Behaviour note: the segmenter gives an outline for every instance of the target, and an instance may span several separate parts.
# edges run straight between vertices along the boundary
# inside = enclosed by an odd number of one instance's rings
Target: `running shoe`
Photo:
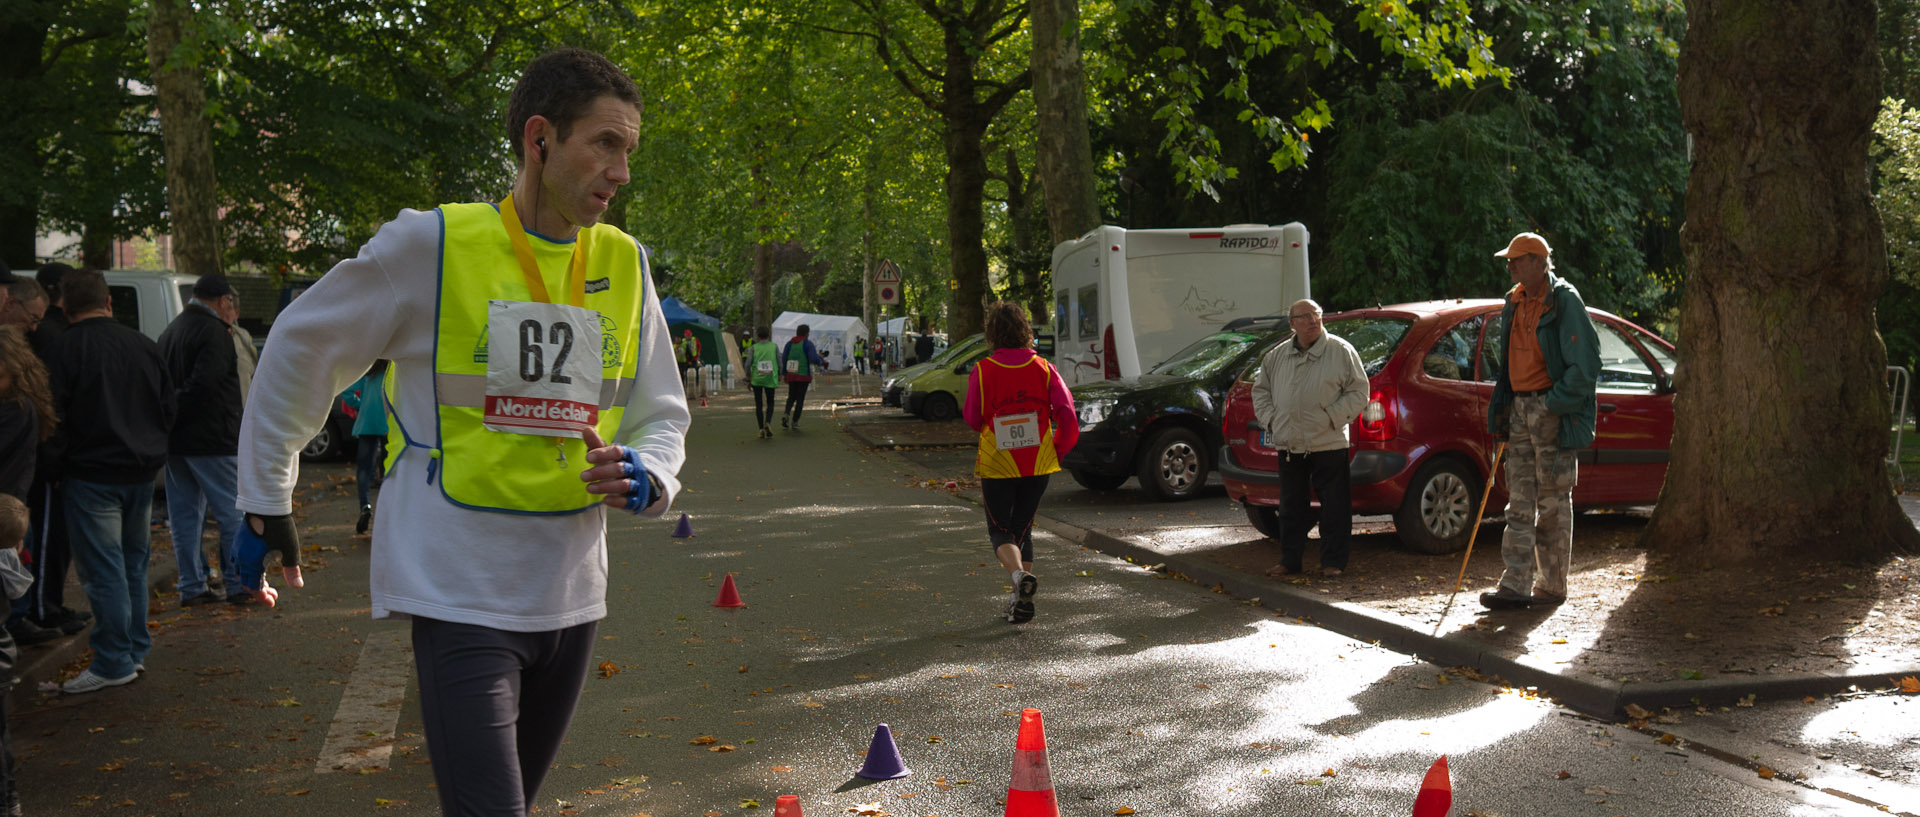
[[[1017,582],[1016,589],[1016,596],[1010,618],[1011,623],[1023,623],[1032,619],[1035,613],[1034,598],[1037,592],[1037,577],[1030,573],[1024,573]]]

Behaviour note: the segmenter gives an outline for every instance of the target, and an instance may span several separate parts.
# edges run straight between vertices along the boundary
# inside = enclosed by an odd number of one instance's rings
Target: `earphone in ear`
[[[536,141],[536,147],[538,148],[540,160],[545,163],[547,156],[547,150],[544,138],[538,138]]]

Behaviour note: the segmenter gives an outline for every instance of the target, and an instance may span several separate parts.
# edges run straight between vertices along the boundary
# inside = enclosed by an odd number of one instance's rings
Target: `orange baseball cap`
[[[1494,253],[1495,257],[1512,258],[1528,255],[1550,256],[1551,248],[1543,237],[1535,233],[1529,232],[1524,232],[1515,236],[1504,250]]]

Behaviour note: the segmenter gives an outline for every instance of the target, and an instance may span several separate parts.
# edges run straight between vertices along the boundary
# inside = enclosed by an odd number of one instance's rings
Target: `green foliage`
[[[1908,107],[1901,99],[1887,98],[1874,124],[1875,141],[1870,152],[1875,160],[1876,182],[1875,202],[1882,219],[1888,248],[1890,276],[1907,284],[1920,284],[1920,108]]]
[[[1316,262],[1316,294],[1339,306],[1446,297],[1491,297],[1511,284],[1491,254],[1518,231],[1544,233],[1554,245],[1557,271],[1579,286],[1589,303],[1652,324],[1677,304],[1682,262],[1676,235],[1684,216],[1685,138],[1679,126],[1675,74],[1681,12],[1676,3],[1615,0],[1574,8],[1507,2],[1489,16],[1488,29],[1503,47],[1520,42],[1501,57],[1512,73],[1510,87],[1469,92],[1421,87],[1403,80],[1353,92],[1335,105],[1346,124],[1333,141],[1328,202],[1316,245],[1327,250]]]
[[[1217,201],[1222,197],[1221,184],[1241,174],[1222,141],[1219,126],[1200,114],[1204,103],[1217,98],[1231,105],[1236,126],[1246,128],[1268,152],[1265,161],[1278,171],[1306,164],[1309,154],[1309,133],[1324,130],[1333,122],[1332,110],[1317,88],[1298,83],[1290,96],[1275,98],[1256,91],[1255,85],[1277,76],[1290,85],[1336,65],[1359,62],[1355,37],[1367,38],[1380,55],[1426,72],[1442,89],[1458,83],[1472,88],[1481,79],[1505,80],[1505,70],[1495,65],[1488,37],[1473,26],[1472,4],[1464,0],[1442,0],[1414,5],[1402,0],[1343,0],[1353,28],[1344,34],[1324,12],[1300,0],[1252,0],[1250,7],[1235,4],[1222,7],[1206,0],[1183,3],[1122,5],[1129,22],[1173,33],[1168,44],[1131,53],[1127,62],[1146,70],[1135,79],[1144,94],[1155,100],[1154,121],[1164,131],[1158,148],[1173,161],[1177,181]]]

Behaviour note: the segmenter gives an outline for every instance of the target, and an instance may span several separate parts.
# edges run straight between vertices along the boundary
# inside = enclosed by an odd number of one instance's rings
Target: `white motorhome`
[[[1297,222],[1281,225],[1235,225],[1219,228],[1129,230],[1105,225],[1054,247],[1052,273],[1055,307],[1053,361],[1069,385],[1135,376],[1235,318],[1285,314],[1292,302],[1310,297],[1307,229]]]

